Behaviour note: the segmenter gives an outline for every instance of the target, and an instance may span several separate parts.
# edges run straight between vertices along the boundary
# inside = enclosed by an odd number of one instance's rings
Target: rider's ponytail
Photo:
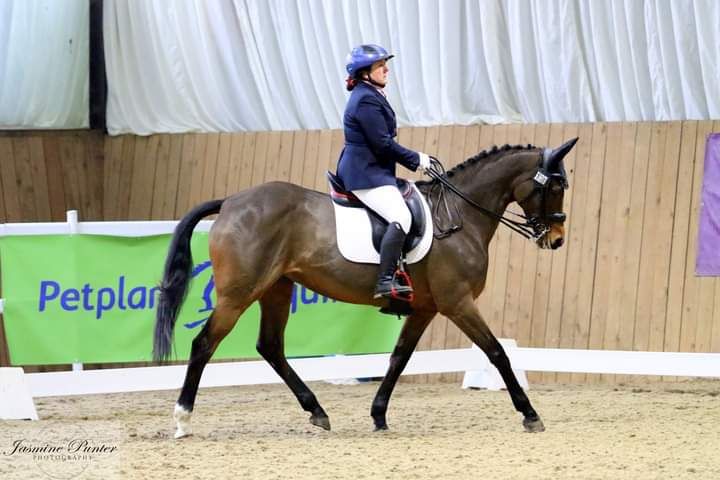
[[[353,76],[348,76],[346,79],[346,88],[348,91],[352,91],[355,87],[357,84],[357,79],[352,77]]]
[[[369,68],[364,68],[357,70],[354,74],[350,75],[346,78],[346,89],[351,92],[357,85],[359,81],[365,80],[369,80],[369,72],[370,72]]]

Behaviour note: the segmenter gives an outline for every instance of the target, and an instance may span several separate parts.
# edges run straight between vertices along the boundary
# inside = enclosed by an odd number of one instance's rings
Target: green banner
[[[89,363],[151,361],[155,303],[170,236],[134,237],[116,237],[89,235],[9,236],[0,238],[0,253],[5,330],[13,366],[80,362]],[[344,304],[322,296],[296,284],[293,293],[290,318],[286,331],[286,355],[291,356],[309,356],[388,352],[392,350],[401,326],[397,319],[380,313],[373,307]],[[208,258],[208,234],[198,232],[192,238],[194,269],[190,290],[175,327],[176,359],[187,359],[192,341],[210,314],[215,301],[211,267]],[[259,307],[256,302],[242,316],[233,330],[220,345],[213,358],[245,358],[258,356],[255,347],[259,326]]]

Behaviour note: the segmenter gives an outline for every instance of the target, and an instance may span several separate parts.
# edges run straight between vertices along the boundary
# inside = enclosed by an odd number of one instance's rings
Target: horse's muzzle
[[[564,228],[562,224],[554,224],[547,228],[546,233],[539,238],[536,243],[541,249],[559,249],[564,243]]]
[[[564,243],[564,234],[565,236],[564,227],[562,224],[552,224],[547,234],[545,235],[543,243],[545,248],[556,249],[560,248]]]

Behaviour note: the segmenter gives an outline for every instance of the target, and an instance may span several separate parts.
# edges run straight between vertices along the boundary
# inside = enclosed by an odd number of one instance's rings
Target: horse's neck
[[[502,215],[512,200],[512,188],[519,177],[527,174],[528,166],[526,161],[515,161],[514,155],[506,155],[484,168],[474,169],[468,168],[456,177],[455,183],[460,190],[469,196],[473,201],[498,215]],[[486,244],[490,242],[499,224],[498,220],[490,217],[465,201],[460,200],[458,204],[462,217],[471,221],[472,226],[477,226],[477,234],[484,239]]]

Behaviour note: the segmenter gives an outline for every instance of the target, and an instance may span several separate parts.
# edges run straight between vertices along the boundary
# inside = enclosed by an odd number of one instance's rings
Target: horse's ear
[[[577,137],[568,141],[559,147],[550,151],[546,150],[544,166],[550,172],[557,171],[559,165],[562,160],[572,149],[575,145],[579,138]]]

